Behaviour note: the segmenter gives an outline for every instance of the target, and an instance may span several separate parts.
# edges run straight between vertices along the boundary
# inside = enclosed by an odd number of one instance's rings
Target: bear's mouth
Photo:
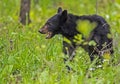
[[[53,32],[47,32],[46,35],[47,33],[46,39],[49,39],[53,37],[54,36]]]

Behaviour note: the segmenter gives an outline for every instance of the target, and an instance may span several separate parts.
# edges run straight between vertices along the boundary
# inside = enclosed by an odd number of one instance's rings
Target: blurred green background
[[[31,0],[31,4],[30,17],[32,22],[28,25],[23,26],[23,25],[19,23],[20,4],[20,0],[0,0],[0,84],[119,84],[120,82],[120,36],[120,0]],[[75,71],[75,72],[68,72],[62,59],[66,56],[62,53],[62,40],[63,40],[62,36],[58,35],[53,38],[49,40],[46,40],[44,35],[39,34],[38,31],[48,18],[57,13],[57,9],[58,7],[62,7],[63,9],[67,9],[69,13],[75,14],[78,15],[86,15],[97,14],[105,18],[108,23],[110,24],[111,28],[112,36],[114,39],[114,48],[115,52],[114,55],[115,65],[104,66],[103,69],[96,69],[94,72],[87,69],[95,66],[94,65],[90,63],[89,57],[87,53],[81,48],[78,49],[77,52],[76,56],[73,62],[67,62],[68,65],[72,67]],[[97,2],[97,7],[96,5]]]

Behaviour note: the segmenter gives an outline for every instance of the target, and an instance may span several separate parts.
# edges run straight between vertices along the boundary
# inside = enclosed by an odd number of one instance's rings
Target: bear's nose
[[[41,28],[38,32],[42,34],[44,34],[43,30]]]
[[[40,33],[42,33],[42,30],[37,31]]]

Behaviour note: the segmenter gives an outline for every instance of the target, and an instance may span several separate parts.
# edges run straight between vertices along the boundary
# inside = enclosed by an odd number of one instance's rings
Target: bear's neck
[[[77,16],[75,16],[71,14],[68,14],[68,18],[66,22],[61,26],[61,34],[66,37],[68,38],[72,38],[73,37],[79,33],[76,29],[77,23],[76,25],[76,21],[80,18]]]

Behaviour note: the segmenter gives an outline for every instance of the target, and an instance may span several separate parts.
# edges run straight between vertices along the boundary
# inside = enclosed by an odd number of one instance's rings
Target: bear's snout
[[[41,28],[38,32],[42,34],[45,34],[45,31],[44,33],[42,29]]]

